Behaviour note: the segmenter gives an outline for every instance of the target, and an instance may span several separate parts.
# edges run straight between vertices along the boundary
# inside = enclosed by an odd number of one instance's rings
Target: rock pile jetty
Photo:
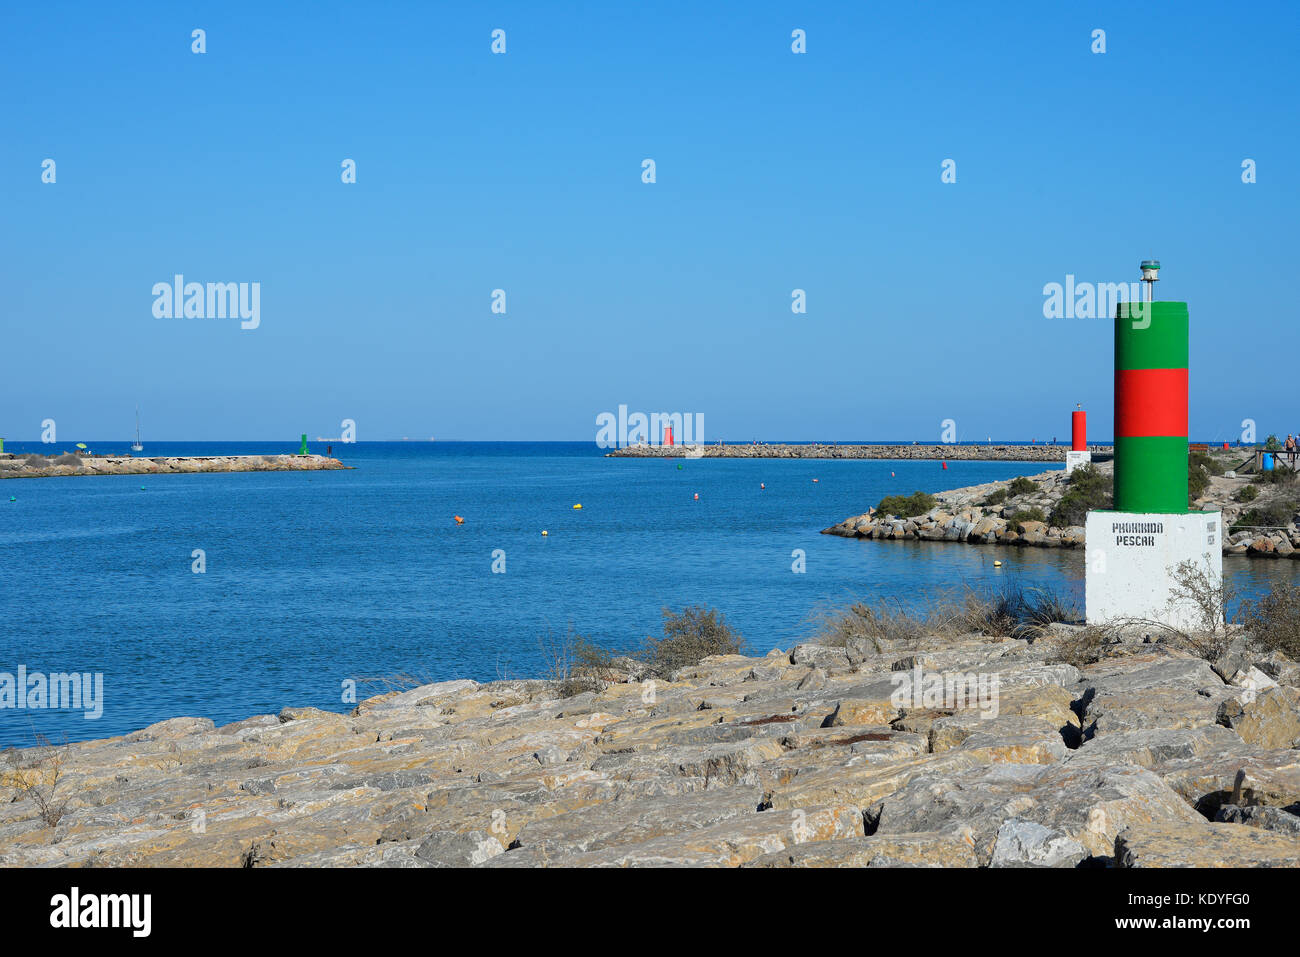
[[[935,506],[921,514],[905,517],[880,513],[874,508],[822,530],[822,534],[890,541],[920,540],[1069,549],[1085,544],[1085,528],[1080,524],[1053,524],[1048,521],[1070,485],[1063,470],[1054,470],[1038,474],[935,493]],[[1251,511],[1271,502],[1288,502],[1286,488],[1265,488],[1246,503],[1237,498],[1243,489],[1252,484],[1253,476],[1210,476],[1206,492],[1194,502],[1196,508],[1222,511],[1224,527],[1230,530],[1223,540],[1222,553],[1266,557],[1300,557],[1300,517],[1292,507],[1277,525],[1233,527],[1247,520]],[[1114,467],[1112,461],[1094,465],[1103,476],[1110,476]],[[1013,493],[1012,482],[1030,482],[1033,487]],[[1043,517],[1023,519],[1026,514]]]
[[[322,470],[346,468],[340,460],[326,456],[289,454],[273,455],[181,456],[155,457],[131,456],[81,456],[70,454],[49,457],[4,453],[0,458],[0,479],[10,478],[105,475],[136,475],[182,473]]]
[[[651,682],[628,675],[564,699],[552,683],[448,681],[370,698],[346,714],[294,707],[217,727],[206,717],[176,717],[121,737],[8,753],[0,771],[0,865],[78,865],[497,867],[790,866],[1059,867],[1300,866],[1300,668],[1279,653],[1238,652],[1215,664],[1140,634],[1104,646],[1093,663],[1070,659],[1084,629],[1058,623],[1029,640],[972,634],[806,643],[761,657],[718,656]],[[899,695],[899,677],[925,674],[954,689],[973,674],[996,687],[995,708],[969,708],[944,696]]]
[[[736,445],[659,446],[637,445],[611,450],[606,457],[643,457],[766,458],[867,459],[910,460],[994,460],[1040,462],[1064,462],[1068,448],[1064,445],[971,445],[935,444],[857,445],[825,444],[780,444],[752,443]],[[1102,446],[1092,447],[1094,461],[1107,460],[1113,456],[1113,448]]]

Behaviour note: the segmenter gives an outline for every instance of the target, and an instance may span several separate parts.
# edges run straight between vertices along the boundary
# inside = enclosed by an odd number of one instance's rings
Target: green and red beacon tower
[[[1197,610],[1189,601],[1174,599],[1175,570],[1186,561],[1219,580],[1222,575],[1222,514],[1217,511],[1195,511],[1188,508],[1188,390],[1189,314],[1186,302],[1154,301],[1153,285],[1159,278],[1160,262],[1148,259],[1140,265],[1147,292],[1144,301],[1117,303],[1114,334],[1114,509],[1089,511],[1086,522],[1086,617],[1089,625],[1122,619],[1154,620],[1183,629],[1198,624]]]

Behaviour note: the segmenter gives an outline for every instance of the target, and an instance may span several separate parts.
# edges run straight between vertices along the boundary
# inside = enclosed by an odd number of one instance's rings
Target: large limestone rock
[[[1226,700],[1220,705],[1217,715],[1219,722],[1230,728],[1245,742],[1263,748],[1292,748],[1300,746],[1300,692],[1276,686],[1261,693],[1249,695],[1249,700],[1234,698]]]
[[[1269,832],[1239,824],[1198,822],[1187,823],[1157,822],[1134,824],[1116,836],[1114,856],[1117,865],[1126,868],[1149,867],[1300,867],[1300,843],[1291,836]]]
[[[969,836],[959,831],[948,833],[883,835],[841,840],[804,843],[755,858],[742,866],[768,868],[801,867],[887,867],[968,868],[978,866]]]
[[[1264,806],[1247,806],[1225,805],[1220,808],[1215,817],[1216,822],[1236,823],[1278,832],[1300,840],[1300,805],[1293,806],[1290,810]]]
[[[1153,773],[1129,764],[1106,767],[1076,767],[1066,763],[1048,765],[1006,764],[940,774],[916,774],[906,786],[883,798],[867,817],[876,819],[876,834],[897,834],[965,826],[971,828],[975,852],[982,865],[993,863],[1000,838],[1003,848],[997,863],[1049,863],[1071,867],[1087,857],[1105,857],[1111,852],[1116,834],[1131,823],[1145,821],[1191,822],[1204,820]]]
[[[613,847],[574,856],[561,862],[567,866],[590,867],[639,867],[738,866],[767,854],[812,841],[834,841],[863,836],[862,814],[856,807],[836,805],[817,808],[799,808],[786,812],[768,811],[731,819],[708,827],[678,832],[627,846]]]

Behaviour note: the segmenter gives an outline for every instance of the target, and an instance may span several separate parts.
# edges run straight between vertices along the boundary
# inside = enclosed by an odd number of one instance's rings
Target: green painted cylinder
[[[1140,302],[1118,304],[1115,323],[1115,427],[1114,508],[1119,511],[1142,513],[1185,513],[1188,509],[1188,385],[1189,317],[1186,302]]]

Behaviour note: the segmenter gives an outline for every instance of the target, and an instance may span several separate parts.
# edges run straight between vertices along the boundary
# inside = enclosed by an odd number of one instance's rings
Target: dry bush
[[[896,602],[892,606],[882,599],[873,605],[859,602],[842,611],[825,613],[818,618],[819,643],[830,647],[845,647],[869,643],[878,653],[894,643],[914,641],[925,635],[949,635],[953,633],[951,609],[934,607],[924,612],[909,611]]]
[[[1046,626],[1058,622],[1073,622],[1081,619],[1077,607],[1069,600],[1051,588],[1027,588],[1013,583],[991,593],[978,593],[968,588],[961,605],[959,620],[967,632],[977,632],[991,637],[1029,639],[1036,637]]]
[[[587,692],[598,692],[618,680],[620,676],[613,653],[578,634],[570,626],[563,635],[557,636],[549,632],[538,640],[539,650],[543,659],[544,679],[552,685],[559,696],[566,698]]]
[[[913,643],[926,636],[955,639],[975,633],[994,638],[1031,639],[1053,622],[1075,622],[1081,617],[1075,605],[1051,589],[1027,588],[1013,584],[991,592],[978,592],[971,588],[957,594],[937,598],[920,608],[907,609],[899,602],[856,603],[846,610],[822,615],[818,620],[821,644],[838,648],[868,642],[878,651],[903,643]]]
[[[1108,657],[1108,647],[1113,644],[1112,633],[1108,628],[1096,626],[1087,626],[1061,635],[1053,641],[1052,650],[1044,661],[1049,664],[1068,664],[1080,669],[1088,665],[1096,663]]]
[[[1170,597],[1170,604],[1190,603],[1195,609],[1195,623],[1190,629],[1174,630],[1178,639],[1192,652],[1208,661],[1216,661],[1227,652],[1231,641],[1228,628],[1227,608],[1234,599],[1235,593],[1222,575],[1216,575],[1207,559],[1203,566],[1190,559],[1179,563],[1173,570],[1173,586]]]
[[[739,653],[744,646],[743,638],[726,623],[725,616],[715,609],[694,605],[675,613],[667,608],[663,609],[663,638],[647,637],[639,657],[645,664],[649,673],[657,677],[665,677],[680,668],[698,664],[706,657]]]
[[[392,692],[400,692],[405,691],[428,684],[435,683],[438,679],[431,676],[411,673],[399,672],[385,675],[364,676],[353,679],[357,683],[358,690],[365,688],[371,691],[364,697],[371,697]]]
[[[1219,661],[1229,652],[1234,636],[1229,626],[1227,608],[1235,599],[1235,591],[1221,575],[1216,575],[1208,560],[1202,565],[1192,560],[1184,560],[1171,568],[1172,584],[1168,606],[1190,604],[1194,610],[1191,626],[1179,628],[1157,620],[1140,618],[1117,619],[1106,623],[1106,627],[1114,631],[1137,629],[1159,632],[1165,642],[1181,648],[1212,664]]]
[[[24,752],[10,747],[3,752],[3,762],[7,771],[0,778],[4,785],[15,792],[14,802],[29,798],[35,803],[40,820],[49,828],[55,828],[64,815],[71,796],[59,793],[67,746],[53,747],[44,736],[37,735],[37,747]]]
[[[1259,646],[1270,650],[1279,651],[1295,661],[1300,661],[1300,586],[1290,583],[1279,583],[1273,585],[1269,592],[1257,598],[1243,602],[1239,612],[1239,620],[1254,643]]]

